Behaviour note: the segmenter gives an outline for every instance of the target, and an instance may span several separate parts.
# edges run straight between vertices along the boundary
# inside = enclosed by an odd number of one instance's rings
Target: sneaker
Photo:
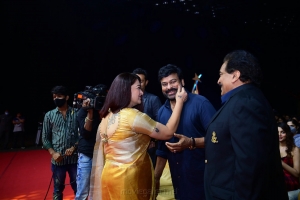
[[[25,149],[25,147],[21,147],[21,149]]]

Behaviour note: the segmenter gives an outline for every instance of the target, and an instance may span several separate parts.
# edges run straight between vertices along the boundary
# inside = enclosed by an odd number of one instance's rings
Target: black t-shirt
[[[87,115],[87,111],[81,108],[80,109],[78,112],[77,121],[78,121],[79,133],[78,152],[83,154],[91,158],[93,157],[93,152],[96,139],[97,130],[100,123],[100,118],[99,114],[97,110],[94,110],[93,117],[92,127],[92,131],[86,131],[88,130],[84,129],[85,119]]]

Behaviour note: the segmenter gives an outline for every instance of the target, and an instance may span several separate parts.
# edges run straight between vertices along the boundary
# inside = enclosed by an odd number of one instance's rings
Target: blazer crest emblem
[[[213,144],[214,143],[218,143],[217,137],[215,131],[213,131],[211,140]]]

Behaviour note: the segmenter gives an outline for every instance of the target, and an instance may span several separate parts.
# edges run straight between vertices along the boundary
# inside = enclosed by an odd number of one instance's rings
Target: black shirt
[[[94,110],[93,117],[92,127],[92,131],[88,131],[84,128],[85,120],[85,119],[87,115],[87,111],[81,108],[80,108],[78,112],[77,120],[78,122],[79,131],[79,135],[78,152],[83,154],[91,158],[93,157],[93,152],[96,139],[97,130],[100,123],[100,118],[99,114],[97,110]]]

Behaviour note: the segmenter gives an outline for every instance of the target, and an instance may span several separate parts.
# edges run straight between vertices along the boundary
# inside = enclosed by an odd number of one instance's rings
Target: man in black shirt
[[[97,130],[100,122],[100,116],[98,110],[92,109],[94,108],[86,109],[90,102],[90,99],[88,99],[83,101],[83,107],[80,108],[78,112],[77,119],[79,130],[78,154],[77,177],[76,182],[77,180],[77,190],[75,200],[87,199],[89,192],[90,179],[90,175],[92,167],[93,152],[96,139]]]

